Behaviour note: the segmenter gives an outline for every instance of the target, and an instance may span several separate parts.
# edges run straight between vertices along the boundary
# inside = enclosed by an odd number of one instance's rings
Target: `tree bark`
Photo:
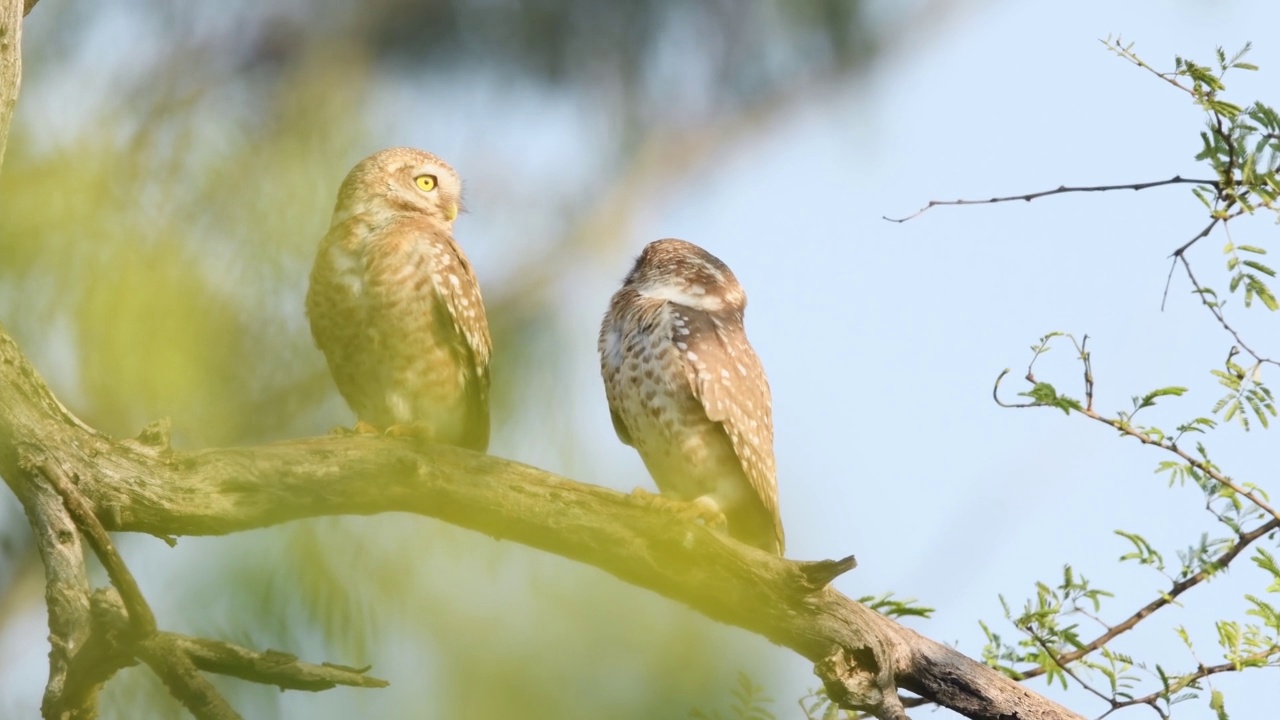
[[[3,164],[9,128],[16,105],[21,83],[21,41],[22,17],[35,5],[35,0],[0,0],[0,165]]]
[[[905,689],[971,718],[1075,718],[1079,717],[998,673],[855,602],[818,580],[834,563],[800,563],[761,552],[615,491],[572,481],[520,463],[458,449],[393,438],[361,436],[309,438],[257,447],[178,452],[169,448],[164,426],[152,426],[136,439],[117,441],[83,424],[56,400],[9,336],[0,327],[0,472],[30,510],[42,496],[56,503],[56,492],[39,493],[41,475],[23,470],[39,462],[55,462],[60,472],[72,479],[106,529],[168,536],[224,534],[308,517],[389,512],[413,512],[593,565],[623,580],[681,602],[711,618],[755,632],[808,658],[837,703],[897,720],[906,716],[896,692]],[[76,535],[38,515],[31,521],[41,544],[65,545],[55,539]]]

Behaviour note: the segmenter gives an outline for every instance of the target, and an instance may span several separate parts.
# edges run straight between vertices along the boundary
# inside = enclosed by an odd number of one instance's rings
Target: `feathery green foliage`
[[[1197,397],[1187,386],[1163,387],[1132,397],[1132,408],[1108,413],[1094,409],[1094,379],[1088,337],[1052,332],[1033,345],[1026,378],[1030,388],[1017,394],[1026,401],[1006,403],[998,397],[1005,370],[996,383],[997,402],[1006,407],[1046,407],[1104,425],[1165,455],[1155,468],[1174,487],[1198,487],[1211,527],[1181,549],[1158,548],[1136,531],[1115,530],[1127,549],[1118,559],[1159,575],[1164,589],[1145,599],[1120,598],[1092,584],[1068,565],[1059,583],[1036,583],[1035,595],[1016,610],[1001,596],[1005,619],[1021,637],[1011,642],[984,621],[984,660],[1016,680],[1041,676],[1063,688],[1081,687],[1103,701],[1108,713],[1143,705],[1167,719],[1176,704],[1207,695],[1207,706],[1220,718],[1227,718],[1227,696],[1212,684],[1215,674],[1261,668],[1280,669],[1280,617],[1275,608],[1280,588],[1280,568],[1264,544],[1280,536],[1280,517],[1261,485],[1231,476],[1208,451],[1211,435],[1235,424],[1248,431],[1254,421],[1266,430],[1277,413],[1272,392],[1264,381],[1264,370],[1280,364],[1257,348],[1233,325],[1236,310],[1228,300],[1238,299],[1241,309],[1278,309],[1269,281],[1276,273],[1259,259],[1268,253],[1264,247],[1234,243],[1230,227],[1263,212],[1280,219],[1280,117],[1264,102],[1242,104],[1226,97],[1228,71],[1256,71],[1258,67],[1243,61],[1249,47],[1229,56],[1219,48],[1212,66],[1177,57],[1172,72],[1159,72],[1134,53],[1133,45],[1106,39],[1109,50],[1182,91],[1207,118],[1196,156],[1216,178],[1192,189],[1207,211],[1207,226],[1173,252],[1174,269],[1183,267],[1194,294],[1217,321],[1230,347],[1223,367],[1208,370],[1227,393],[1208,406],[1210,418],[1194,412],[1168,432],[1147,418],[1158,403],[1165,414]],[[1249,557],[1264,578],[1257,593],[1245,592],[1243,611],[1214,623],[1217,660],[1201,655],[1187,627],[1173,628],[1188,653],[1185,660],[1137,658],[1117,650],[1122,638],[1158,612],[1183,602],[1183,593],[1220,575],[1241,557]],[[1083,371],[1083,389],[1076,398],[1035,377],[1034,366],[1056,341],[1069,340]],[[1218,230],[1226,235],[1225,296],[1197,278],[1187,254]]]

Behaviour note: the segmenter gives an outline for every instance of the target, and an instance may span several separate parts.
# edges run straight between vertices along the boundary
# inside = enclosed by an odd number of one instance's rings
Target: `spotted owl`
[[[663,496],[700,505],[723,514],[731,537],[781,556],[784,550],[784,535],[779,512],[773,445],[770,390],[761,362],[749,343],[743,326],[746,295],[735,276],[721,260],[694,244],[675,238],[648,243],[611,303],[602,323],[598,343],[602,374],[614,428],[621,441],[637,450]]]
[[[310,279],[306,303],[312,334],[344,399],[357,415],[357,431],[386,430],[480,451],[487,450],[490,432],[489,396],[491,344],[486,315],[476,277],[468,259],[453,237],[452,226],[461,206],[461,181],[453,169],[436,155],[410,148],[383,150],[357,163],[341,184],[330,228],[320,243]]]

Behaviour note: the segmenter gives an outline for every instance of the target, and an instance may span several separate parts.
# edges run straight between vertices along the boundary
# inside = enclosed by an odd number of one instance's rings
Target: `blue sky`
[[[1280,46],[1260,30],[1280,27],[1280,6],[1258,2],[1083,2],[1068,3],[967,3],[897,39],[867,76],[776,116],[671,183],[639,190],[623,243],[568,262],[559,289],[562,331],[581,341],[569,349],[571,425],[541,431],[575,436],[588,454],[569,459],[537,433],[496,435],[492,452],[624,490],[650,483],[638,457],[613,437],[594,353],[599,317],[635,254],[648,240],[675,235],[701,244],[731,265],[750,295],[747,326],[773,387],[779,482],[790,557],[859,556],[860,567],[836,585],[852,597],[891,591],[937,608],[935,617],[912,625],[975,656],[983,642],[977,619],[1000,620],[999,593],[1020,606],[1037,579],[1055,583],[1065,562],[1117,595],[1102,614],[1113,621],[1126,616],[1166,585],[1159,575],[1115,562],[1128,548],[1113,530],[1138,531],[1171,555],[1210,527],[1197,490],[1168,488],[1152,470],[1163,457],[1097,425],[1049,411],[1002,410],[991,402],[992,381],[1010,366],[1009,391],[1019,390],[1031,343],[1052,329],[1090,335],[1100,410],[1126,409],[1130,396],[1173,383],[1192,388],[1185,399],[1161,404],[1149,419],[1171,425],[1206,412],[1218,395],[1209,374],[1232,345],[1175,272],[1167,308],[1160,312],[1170,253],[1204,225],[1203,210],[1186,187],[1044,198],[1033,203],[935,209],[905,224],[890,224],[881,215],[906,215],[932,199],[1016,194],[1059,186],[1137,182],[1204,173],[1193,159],[1202,118],[1181,93],[1106,51],[1098,39],[1120,34],[1156,68],[1171,68],[1175,53],[1208,63],[1219,44],[1230,51],[1252,39],[1259,72],[1227,78],[1231,97],[1279,102]],[[504,199],[485,186],[507,161],[531,176],[555,163],[581,137],[607,132],[545,98],[506,96],[511,107],[539,106],[538,122],[500,120],[484,132],[488,150],[477,152],[465,109],[490,107],[503,88],[478,88],[462,96],[463,119],[417,124],[386,121],[387,143],[421,145],[453,159],[467,179],[472,212],[458,228],[484,282],[498,282],[524,251],[495,208]],[[1202,661],[1216,662],[1213,620],[1242,615],[1241,595],[1264,587],[1251,565],[1244,561],[1227,576],[1195,590],[1118,647],[1181,670],[1194,664],[1169,628],[1183,624],[1197,641]],[[1225,428],[1211,437],[1219,462],[1232,476],[1267,487],[1277,445],[1262,432]],[[1269,671],[1216,678],[1234,718],[1263,718],[1280,702],[1280,681]],[[815,684],[809,663],[789,655],[785,674],[766,682],[775,698],[795,698]],[[1079,395],[1078,370],[1064,344],[1045,357],[1037,376]],[[1222,235],[1214,235],[1191,254],[1203,281],[1222,287]],[[43,673],[0,672],[0,695],[22,692],[36,702]],[[1236,241],[1263,245],[1275,226],[1263,219],[1234,225]],[[412,111],[424,89],[389,85],[383,92],[388,107]],[[1097,702],[1074,692],[1065,701],[1086,716],[1101,713]],[[36,624],[7,632],[9,644],[44,636]],[[592,159],[576,158],[564,170],[572,178],[589,177]],[[1179,707],[1178,718],[1211,717],[1201,702]],[[1264,344],[1260,317],[1241,322]]]

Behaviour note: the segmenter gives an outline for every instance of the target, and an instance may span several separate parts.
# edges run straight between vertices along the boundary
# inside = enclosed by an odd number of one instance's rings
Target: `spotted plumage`
[[[615,431],[621,441],[637,450],[662,493],[678,500],[709,504],[724,514],[731,537],[779,555],[784,552],[784,535],[779,514],[774,455],[770,389],[759,359],[747,339],[743,324],[746,294],[726,264],[696,245],[681,240],[667,239],[650,243],[641,254],[604,316],[598,343],[602,373]]]
[[[341,185],[329,231],[321,241],[313,269],[306,304],[314,341],[323,352],[339,391],[362,423],[378,429],[399,428],[437,442],[485,451],[489,442],[489,366],[491,347],[486,315],[474,271],[451,231],[461,204],[461,181],[449,165],[430,153],[405,147],[380,151],[356,164]]]

